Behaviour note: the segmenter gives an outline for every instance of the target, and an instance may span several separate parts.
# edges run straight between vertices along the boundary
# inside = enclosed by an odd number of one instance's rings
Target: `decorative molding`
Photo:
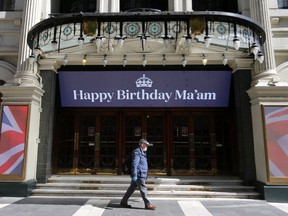
[[[7,62],[3,61],[0,60],[0,80],[2,80],[6,82],[8,82],[8,81],[13,79],[13,77],[16,72],[16,67],[13,65]]]

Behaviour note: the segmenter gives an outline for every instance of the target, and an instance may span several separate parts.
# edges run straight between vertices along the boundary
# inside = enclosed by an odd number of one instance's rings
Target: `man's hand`
[[[137,181],[137,177],[132,177],[132,181],[136,182]]]

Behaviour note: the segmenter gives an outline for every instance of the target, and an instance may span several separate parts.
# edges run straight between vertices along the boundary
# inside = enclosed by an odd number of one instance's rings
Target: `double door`
[[[237,148],[233,128],[233,121],[227,112],[209,112],[185,110],[161,110],[96,110],[87,112],[82,110],[70,112],[64,112],[60,114],[57,123],[58,127],[56,131],[59,132],[56,137],[54,149],[54,172],[59,173],[90,173],[94,174],[99,173],[121,173],[121,164],[125,159],[137,146],[140,139],[145,138],[155,146],[148,148],[148,158],[150,174],[161,175],[201,175],[205,174],[210,175],[233,172],[237,169],[236,150]]]

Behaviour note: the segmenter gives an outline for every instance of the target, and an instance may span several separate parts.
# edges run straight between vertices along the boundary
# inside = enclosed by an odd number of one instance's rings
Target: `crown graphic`
[[[143,76],[137,79],[136,82],[135,81],[137,87],[150,87],[148,88],[152,87],[153,81],[149,78],[144,75],[146,74],[143,74]]]

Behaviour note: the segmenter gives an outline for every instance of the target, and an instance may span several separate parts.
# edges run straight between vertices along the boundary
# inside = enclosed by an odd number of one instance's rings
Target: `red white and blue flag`
[[[265,115],[266,131],[267,147],[269,160],[270,176],[273,177],[288,177],[288,107],[265,107]]]
[[[1,126],[0,149],[0,175],[21,175],[23,170],[26,135],[28,111],[28,106],[18,106],[13,105],[9,106],[4,106],[3,109],[2,119]]]

